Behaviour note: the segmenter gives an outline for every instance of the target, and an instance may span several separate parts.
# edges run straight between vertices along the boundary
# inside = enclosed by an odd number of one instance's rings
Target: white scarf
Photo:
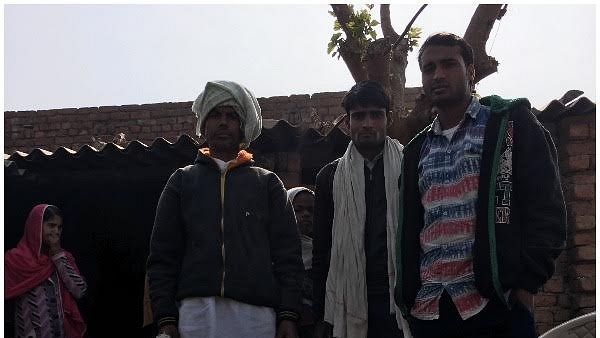
[[[332,243],[330,265],[326,285],[325,308],[325,320],[333,325],[333,336],[343,338],[363,338],[367,336],[368,322],[368,312],[366,278],[366,260],[364,248],[364,231],[366,216],[364,165],[364,159],[351,141],[345,153],[338,163],[333,182],[334,216],[332,230]],[[402,329],[406,324],[394,302],[395,264],[395,242],[398,218],[399,198],[398,180],[401,172],[402,151],[403,145],[396,140],[386,136],[383,154],[386,196],[387,242],[390,303],[390,313],[395,312]],[[410,336],[409,329],[404,329],[405,337]]]

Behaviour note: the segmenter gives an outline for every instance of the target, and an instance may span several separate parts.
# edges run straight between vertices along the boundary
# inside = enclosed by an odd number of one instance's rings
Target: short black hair
[[[58,216],[61,218],[63,218],[63,216],[62,212],[57,206],[53,205],[49,205],[45,208],[43,216],[43,222],[47,221],[48,220],[52,217],[54,216]]]
[[[466,66],[468,66],[474,63],[474,57],[473,50],[470,44],[461,37],[452,33],[446,32],[440,32],[430,35],[424,42],[419,50],[418,55],[418,61],[420,69],[422,65],[421,62],[422,54],[426,48],[432,45],[439,45],[453,47],[451,46],[456,46],[460,47],[460,53]]]
[[[387,113],[390,109],[390,100],[388,95],[384,88],[377,82],[369,80],[366,81],[358,82],[347,92],[342,101],[341,105],[345,110],[348,115],[351,109],[358,106],[366,106],[371,105],[379,107],[384,107]]]

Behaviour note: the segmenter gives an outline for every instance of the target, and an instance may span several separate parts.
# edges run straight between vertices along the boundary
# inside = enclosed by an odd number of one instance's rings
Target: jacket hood
[[[518,106],[525,105],[529,109],[531,109],[531,104],[527,98],[505,99],[497,95],[490,95],[492,96],[487,96],[480,99],[481,104],[489,106],[492,112],[497,113],[507,111],[512,109]]]

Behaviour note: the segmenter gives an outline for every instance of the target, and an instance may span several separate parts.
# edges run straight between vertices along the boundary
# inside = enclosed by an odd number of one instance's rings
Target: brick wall
[[[535,316],[539,334],[543,333],[556,325],[583,314],[595,311],[595,265],[596,261],[595,256],[595,114],[570,116],[543,124],[550,130],[557,145],[563,189],[567,206],[567,248],[558,258],[556,264],[557,269],[555,274],[544,286],[542,290],[535,298]]]
[[[4,152],[9,155],[18,150],[27,153],[38,147],[54,152],[60,145],[78,151],[85,143],[97,147],[103,142],[111,142],[116,141],[120,133],[124,134],[127,140],[138,140],[149,145],[156,137],[163,137],[170,141],[174,141],[182,134],[193,134],[195,126],[195,117],[190,110],[191,102],[181,102],[177,103],[167,103],[117,106],[108,106],[74,109],[76,108],[33,111],[8,111],[4,113]]]
[[[128,141],[137,140],[148,145],[158,137],[162,137],[174,143],[181,134],[188,134],[195,138],[195,127],[196,119],[190,108],[193,102],[185,102],[75,108],[32,111],[5,111],[4,116],[4,153],[9,155],[18,150],[28,153],[37,147],[52,151],[61,146],[77,151],[86,144],[98,147],[104,142],[116,142],[121,132]],[[318,120],[331,121],[344,112],[340,105],[345,92],[326,92],[307,95],[278,96],[258,99],[264,119],[283,119],[295,125],[306,127],[313,126]],[[407,88],[406,101],[408,106],[414,103],[414,99],[419,93],[420,88]]]

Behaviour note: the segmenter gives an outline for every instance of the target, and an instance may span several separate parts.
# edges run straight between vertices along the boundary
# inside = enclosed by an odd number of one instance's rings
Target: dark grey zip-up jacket
[[[525,99],[505,100],[497,96],[481,98],[480,103],[491,107],[491,114],[486,126],[481,162],[476,215],[474,251],[474,263],[475,283],[480,293],[487,298],[495,297],[506,304],[503,292],[513,288],[519,288],[535,293],[554,273],[554,261],[566,245],[566,210],[560,179],[556,149],[549,132],[544,128],[530,110],[530,103]],[[400,211],[396,245],[397,259],[395,300],[405,316],[409,314],[421,285],[419,269],[422,251],[419,243],[419,235],[424,225],[424,211],[418,186],[418,174],[417,169],[422,145],[430,125],[405,146],[402,173],[400,183]]]
[[[285,319],[297,320],[301,304],[301,278],[303,270],[299,235],[292,207],[287,198],[286,191],[280,179],[273,172],[252,165],[253,161],[248,156],[223,174],[211,158],[200,152],[194,164],[178,169],[171,175],[162,193],[158,203],[147,265],[150,295],[154,320],[159,327],[178,322],[178,301],[190,297],[206,297],[217,296],[229,298],[248,304],[271,307],[276,310],[278,320]]]

